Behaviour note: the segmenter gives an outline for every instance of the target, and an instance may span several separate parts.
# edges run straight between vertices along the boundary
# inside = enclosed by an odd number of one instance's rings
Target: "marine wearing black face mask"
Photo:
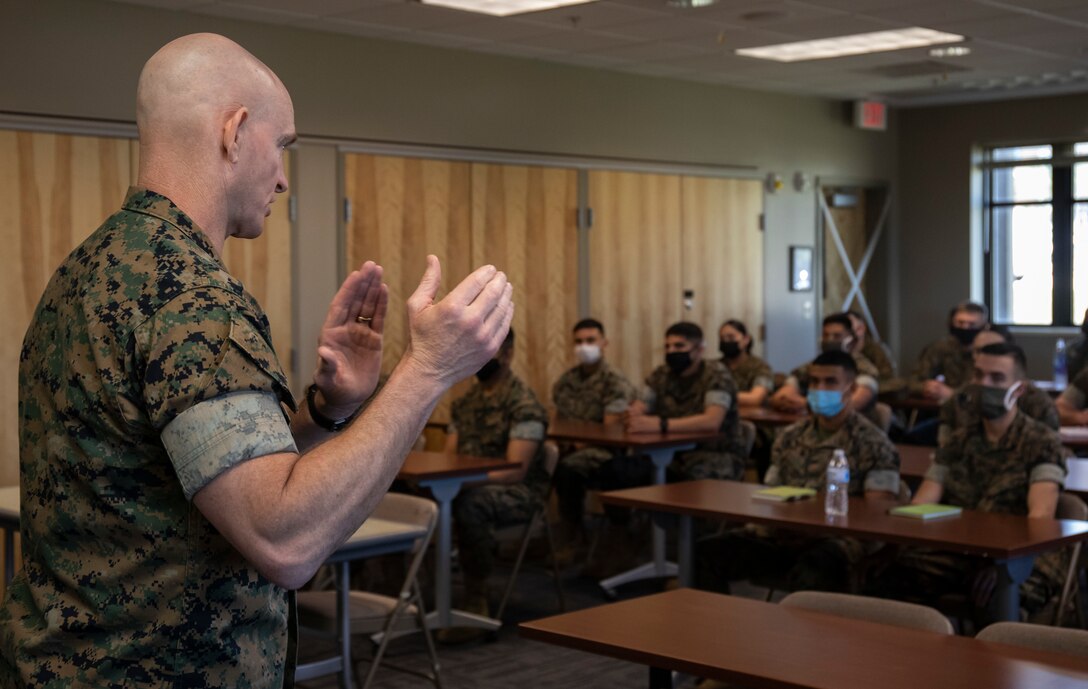
[[[949,333],[955,338],[965,347],[970,346],[981,329],[979,328],[961,328],[953,326],[949,326]]]
[[[674,374],[681,374],[691,366],[692,360],[690,352],[670,352],[666,354],[665,363]]]
[[[740,344],[735,341],[721,341],[720,344],[719,349],[724,359],[734,359],[741,354]]]

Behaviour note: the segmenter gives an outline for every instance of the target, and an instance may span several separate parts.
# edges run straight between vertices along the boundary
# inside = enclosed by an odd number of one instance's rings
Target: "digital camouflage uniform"
[[[577,366],[564,373],[554,384],[552,393],[558,417],[602,423],[606,414],[619,414],[625,411],[634,395],[633,388],[623,375],[602,361],[589,376],[585,375],[581,366]],[[575,448],[573,444],[563,443],[560,447],[560,462],[556,472],[555,482],[561,516],[570,524],[579,524],[582,519],[586,489],[618,488],[616,477],[612,475],[610,462],[615,455],[614,451],[598,447]]]
[[[938,445],[943,446],[948,443],[955,429],[975,425],[981,421],[976,409],[977,400],[971,398],[965,387],[957,391],[951,398],[941,405],[939,413],[940,424],[938,434]],[[1021,413],[1040,422],[1056,431],[1060,429],[1060,420],[1056,406],[1050,395],[1026,382],[1024,392],[1018,399],[1017,406]]]
[[[120,210],[71,253],[50,280],[25,337],[20,366],[20,434],[22,569],[11,583],[0,616],[0,687],[283,687],[288,657],[288,592],[262,577],[218,532],[191,502],[193,494],[227,469],[258,455],[296,451],[281,405],[295,406],[272,348],[268,323],[257,303],[226,270],[204,233],[166,197],[133,187]]]
[[[764,360],[749,354],[744,360],[734,366],[727,366],[735,382],[738,392],[747,392],[758,386],[763,386],[769,393],[774,391],[774,375],[772,369]]]
[[[972,382],[974,374],[973,352],[970,347],[965,348],[955,337],[948,336],[927,346],[921,353],[917,367],[912,377],[910,388],[912,395],[922,395],[924,381],[935,379],[939,375],[943,376],[945,385],[955,389]]]
[[[739,421],[735,403],[737,391],[736,385],[727,368],[718,361],[703,360],[694,376],[683,377],[672,373],[667,366],[661,366],[654,370],[646,380],[646,389],[643,400],[652,413],[667,418],[679,418],[702,414],[709,405],[721,406],[727,411],[720,427],[724,439],[698,443],[694,450],[678,453],[667,469],[671,479],[692,480],[710,478],[739,480],[743,475],[745,464],[745,449],[741,441],[738,425]]]
[[[699,581],[702,587],[727,590],[729,581],[751,578],[785,577],[790,590],[849,590],[851,569],[866,552],[873,550],[878,544],[864,544],[852,538],[820,538],[757,525],[746,525],[700,542],[698,551]],[[825,489],[826,469],[836,448],[844,451],[850,466],[849,495],[862,497],[866,491],[880,491],[899,495],[899,456],[894,446],[883,432],[861,415],[852,412],[840,428],[832,432],[822,431],[814,416],[798,422],[779,432],[772,450],[771,465],[763,481],[768,485]]]
[[[1028,512],[1027,498],[1029,486],[1034,482],[1049,481],[1062,485],[1066,471],[1063,449],[1058,433],[1041,423],[1019,412],[1006,432],[993,446],[986,439],[982,423],[959,428],[952,434],[947,444],[939,449],[925,479],[943,484],[942,503],[979,511],[1024,515]],[[933,599],[945,593],[966,593],[969,589],[974,572],[989,565],[988,561],[970,556],[919,548],[904,548],[891,569],[876,582],[878,592],[895,597]],[[1062,551],[1051,551],[1036,558],[1032,574],[1021,587],[1021,606],[1031,612],[1038,610],[1054,595],[1060,592],[1067,559]]]
[[[895,369],[894,365],[889,358],[887,352],[882,344],[868,337],[859,354],[863,356],[871,362],[876,368],[878,381],[882,383],[895,378]]]
[[[457,433],[457,453],[485,457],[506,457],[508,441],[516,439],[540,442],[523,481],[515,484],[491,484],[469,488],[455,498],[453,506],[461,565],[467,584],[480,586],[492,572],[496,547],[494,528],[527,522],[546,494],[549,480],[543,461],[543,445],[548,417],[546,411],[534,394],[519,378],[510,373],[507,378],[488,390],[478,382],[462,397],[453,402],[448,433]]]

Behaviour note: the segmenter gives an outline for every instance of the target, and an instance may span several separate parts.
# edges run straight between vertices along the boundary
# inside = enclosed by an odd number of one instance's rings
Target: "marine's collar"
[[[176,227],[194,242],[197,246],[208,254],[217,262],[222,263],[222,259],[203,230],[182,210],[178,207],[168,198],[158,193],[142,187],[133,186],[128,189],[123,206],[124,209],[152,216],[162,220]]]

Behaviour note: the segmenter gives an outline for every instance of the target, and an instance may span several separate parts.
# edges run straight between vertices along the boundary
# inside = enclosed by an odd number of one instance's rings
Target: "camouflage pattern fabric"
[[[531,440],[540,443],[523,482],[516,484],[494,484],[469,488],[455,498],[453,506],[461,566],[467,581],[477,585],[486,580],[493,568],[496,545],[494,529],[528,521],[545,496],[549,479],[543,463],[543,444],[548,416],[532,391],[516,376],[509,374],[508,378],[489,390],[477,383],[462,397],[453,402],[449,432],[458,434],[457,453],[487,457],[506,457],[509,439]]]
[[[606,414],[618,414],[624,412],[634,395],[634,388],[623,375],[603,361],[587,376],[581,366],[577,366],[564,373],[553,386],[552,394],[558,417],[601,423]]]
[[[877,371],[877,379],[882,383],[895,377],[895,369],[894,365],[889,358],[887,352],[882,344],[868,337],[859,354],[871,362],[875,367]]]
[[[938,434],[938,445],[943,446],[949,442],[954,431],[958,428],[969,427],[978,424],[981,420],[974,405],[978,402],[965,393],[965,388],[960,388],[951,398],[941,405],[939,413],[940,424]],[[1027,382],[1024,392],[1018,399],[1017,405],[1021,413],[1040,422],[1056,431],[1060,429],[1060,421],[1057,409],[1050,395]]]
[[[1053,481],[1061,485],[1066,472],[1064,454],[1058,434],[1045,425],[1018,412],[1006,433],[993,446],[987,441],[981,423],[956,429],[946,446],[939,448],[926,478],[941,483],[945,488],[940,502],[979,511],[1026,515],[1029,484],[1039,481]],[[898,595],[923,592],[928,596],[951,592],[967,592],[973,572],[989,564],[977,558],[925,549],[905,548],[898,557],[894,567],[881,578],[882,591]],[[1037,557],[1032,574],[1021,587],[1021,606],[1029,611],[1036,611],[1060,590],[1068,560],[1065,551],[1051,551]]]
[[[272,348],[267,321],[257,303],[226,270],[203,232],[167,198],[133,187],[121,211],[111,217],[65,260],[49,281],[26,335],[20,361],[20,418],[21,522],[24,566],[11,583],[0,616],[0,685],[7,687],[283,687],[288,640],[288,592],[261,577],[185,497],[226,467],[190,474],[185,486],[160,437],[185,412],[236,394],[249,401],[271,395],[273,414],[283,415],[276,402],[296,407]]]
[[[677,454],[668,469],[670,475],[680,480],[693,480],[697,478],[741,479],[745,466],[744,448],[740,437],[739,420],[735,404],[737,392],[736,384],[727,368],[718,361],[703,360],[694,376],[683,377],[672,373],[667,366],[659,366],[647,377],[645,401],[654,414],[668,418],[679,418],[702,414],[708,405],[719,405],[727,410],[720,429],[725,437],[720,440],[699,443],[694,450]]]
[[[925,381],[934,379],[939,375],[944,376],[944,383],[954,389],[958,388],[972,381],[974,373],[973,353],[969,347],[965,349],[955,337],[948,336],[929,345],[923,350],[911,380],[910,390],[913,395],[920,395]]]
[[[813,488],[821,491],[825,487],[826,469],[835,449],[841,449],[845,452],[851,471],[849,490],[851,495],[862,496],[866,490],[885,491],[897,496],[899,489],[899,456],[893,444],[881,430],[857,413],[851,413],[841,427],[830,433],[821,429],[816,418],[806,418],[780,431],[772,448],[771,465],[764,481],[767,485],[782,485]]]
[[[1088,369],[1077,375],[1075,378],[1071,378],[1071,383],[1062,393],[1061,398],[1075,409],[1082,410],[1088,405]]]
[[[764,360],[749,354],[744,360],[733,366],[727,365],[739,392],[747,392],[758,386],[762,386],[770,392],[774,391],[774,375],[772,369]]]
[[[854,587],[851,573],[866,553],[874,551],[880,545],[849,538],[819,538],[756,525],[746,525],[700,541],[697,547],[699,587],[728,592],[728,582],[743,579],[774,578],[791,590],[849,591]],[[853,412],[839,429],[830,433],[822,431],[814,418],[806,419],[781,430],[772,449],[771,467],[765,478],[765,484],[824,489],[826,468],[834,449],[844,449],[851,468],[850,494],[860,496],[867,490],[899,492],[899,458],[894,446],[882,432],[859,414]]]
[[[1068,379],[1072,381],[1082,372],[1088,367],[1088,336],[1083,334],[1078,336],[1069,343],[1066,350],[1067,370]]]

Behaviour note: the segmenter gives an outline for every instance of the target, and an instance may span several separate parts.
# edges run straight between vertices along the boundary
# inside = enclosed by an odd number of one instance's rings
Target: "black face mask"
[[[720,344],[719,349],[723,357],[727,359],[733,359],[737,357],[741,354],[741,351],[739,343],[734,341],[722,341]]]
[[[691,366],[692,361],[690,352],[670,352],[666,354],[666,364],[672,372],[678,374],[682,373]]]
[[[825,340],[821,340],[820,347],[822,353],[833,352],[837,352],[846,351],[846,347],[847,341]]]
[[[950,326],[949,333],[954,337],[965,347],[970,346],[973,342],[975,338],[980,331],[980,329],[968,328],[958,328],[954,326]]]
[[[482,382],[486,382],[492,379],[500,371],[500,362],[496,359],[490,359],[476,374],[477,379]]]

